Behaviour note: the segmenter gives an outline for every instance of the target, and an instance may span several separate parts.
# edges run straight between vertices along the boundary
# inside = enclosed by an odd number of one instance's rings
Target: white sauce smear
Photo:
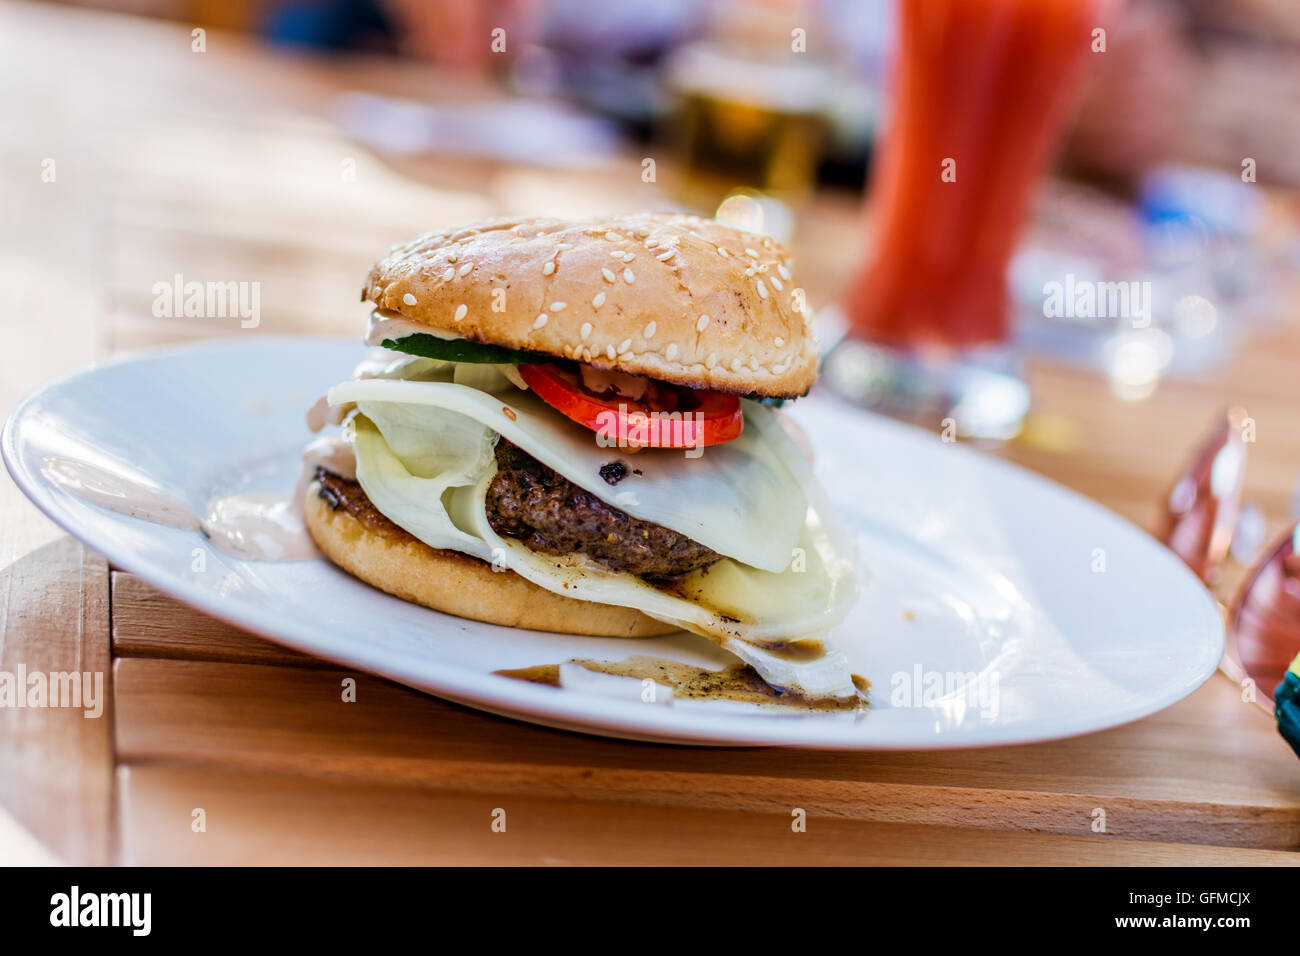
[[[320,556],[293,501],[274,493],[237,494],[213,499],[203,520],[188,504],[142,478],[121,470],[73,458],[49,457],[42,462],[41,471],[54,485],[101,507],[158,524],[188,530],[201,530],[218,549],[239,558],[254,560],[289,561],[310,559]]]
[[[186,503],[139,478],[126,473],[77,459],[52,457],[42,460],[41,471],[52,483],[77,496],[106,508],[156,523],[189,530],[199,530],[199,518]]]
[[[309,559],[318,556],[318,552],[302,521],[288,500],[275,493],[233,495],[215,499],[208,505],[208,513],[202,523],[202,529],[217,548],[237,557],[255,560],[288,561]]]

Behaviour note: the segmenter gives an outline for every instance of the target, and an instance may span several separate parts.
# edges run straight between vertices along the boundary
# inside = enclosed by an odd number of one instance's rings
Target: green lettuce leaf
[[[386,338],[380,345],[388,349],[427,358],[453,362],[480,364],[533,364],[553,362],[555,358],[545,354],[474,342],[462,338],[446,339],[423,333],[416,333],[395,340]]]

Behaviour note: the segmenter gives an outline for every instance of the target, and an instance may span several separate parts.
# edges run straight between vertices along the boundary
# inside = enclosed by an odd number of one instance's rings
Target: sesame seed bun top
[[[770,238],[688,215],[643,214],[578,221],[549,219],[495,220],[423,236],[393,248],[370,272],[364,296],[378,308],[417,324],[479,342],[530,350],[691,387],[776,397],[804,395],[817,377],[817,351],[787,252]]]

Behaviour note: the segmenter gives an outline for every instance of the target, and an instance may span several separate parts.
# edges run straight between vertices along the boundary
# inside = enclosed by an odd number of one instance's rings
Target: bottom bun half
[[[582,601],[549,592],[511,571],[496,571],[489,563],[455,551],[432,548],[394,525],[384,526],[359,520],[346,509],[335,509],[320,493],[320,484],[312,481],[305,496],[304,511],[306,529],[324,554],[335,564],[361,580],[392,595],[452,615],[493,624],[543,631],[605,637],[652,637],[676,632],[679,628],[654,619],[633,609]]]

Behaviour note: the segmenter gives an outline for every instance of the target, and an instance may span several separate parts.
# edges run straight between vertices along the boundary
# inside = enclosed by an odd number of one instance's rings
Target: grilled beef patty
[[[371,530],[389,537],[414,540],[413,536],[382,514],[370,500],[358,482],[343,477],[322,467],[316,467],[315,478],[319,484],[319,496],[327,502],[333,511],[342,510],[357,521]]]
[[[721,556],[700,543],[664,527],[634,518],[577,486],[502,438],[494,449],[499,470],[487,489],[486,504],[489,523],[497,534],[521,540],[530,549],[557,556],[580,552],[610,569],[649,578],[663,578],[679,576],[715,563]]]

